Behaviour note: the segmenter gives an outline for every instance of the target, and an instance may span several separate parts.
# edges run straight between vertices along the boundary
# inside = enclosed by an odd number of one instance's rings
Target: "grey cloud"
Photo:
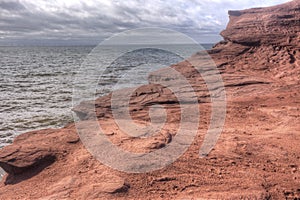
[[[160,27],[173,29],[186,34],[201,42],[215,42],[220,39],[219,32],[224,29],[228,20],[227,9],[241,9],[249,7],[271,4],[261,0],[236,1],[234,0],[192,0],[188,1],[180,0],[165,1],[159,0],[146,1],[140,0],[113,1],[107,0],[89,2],[81,1],[76,4],[69,5],[61,3],[65,1],[52,1],[18,0],[0,0],[0,44],[24,42],[37,41],[41,41],[57,43],[58,41],[71,43],[80,41],[85,42],[98,42],[114,34],[122,31],[136,28],[151,27]],[[274,0],[278,3],[288,1],[286,0]]]
[[[6,10],[9,11],[22,10],[26,8],[18,1],[3,1],[1,2],[0,3],[0,9]]]

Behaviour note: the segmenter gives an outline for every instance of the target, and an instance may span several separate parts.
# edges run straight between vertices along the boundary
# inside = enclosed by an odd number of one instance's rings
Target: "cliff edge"
[[[197,198],[216,199],[300,199],[300,145],[300,92],[300,0],[295,0],[281,5],[265,8],[258,8],[239,11],[229,11],[230,21],[226,29],[221,34],[225,39],[208,52],[215,62],[222,76],[227,96],[227,110],[225,126],[216,146],[207,157],[199,158],[199,150],[209,125],[211,104],[206,85],[202,78],[195,75],[195,70],[186,60],[171,66],[187,78],[196,92],[201,113],[198,133],[189,149],[177,160],[166,168],[143,174],[130,174],[114,170],[100,163],[88,152],[79,139],[74,124],[69,124],[65,128],[40,130],[18,135],[12,144],[0,150],[0,165],[7,173],[0,184],[0,199],[193,199]],[[129,107],[131,116],[137,123],[144,124],[149,122],[149,107],[155,104],[163,105],[167,113],[167,122],[162,131],[148,138],[137,138],[127,135],[119,129],[112,116],[110,106],[111,94],[92,101],[82,103],[73,109],[87,126],[86,134],[96,134],[95,128],[89,125],[89,120],[94,111],[106,135],[115,145],[128,151],[139,152],[149,152],[163,148],[171,142],[176,133],[180,119],[179,103],[173,93],[165,87],[153,83],[136,88]],[[202,54],[199,52],[192,56],[194,60],[201,59]],[[162,75],[160,70],[153,75]]]

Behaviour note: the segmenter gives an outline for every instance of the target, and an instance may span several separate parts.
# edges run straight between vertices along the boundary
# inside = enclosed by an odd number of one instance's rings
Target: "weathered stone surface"
[[[262,44],[266,44],[268,45],[272,44],[280,46],[292,46],[299,45],[300,39],[300,34],[299,36],[300,28],[300,5],[299,0],[295,0],[288,3],[281,5],[265,8],[256,8],[239,11],[229,11],[230,21],[226,29],[221,34],[225,39],[231,42],[237,43],[248,46],[258,46]]]
[[[48,130],[35,131],[20,135],[15,139],[14,144],[1,149],[0,160],[0,165],[4,170],[10,174],[19,174],[29,170],[43,166],[46,167],[51,164],[56,160],[58,156],[65,154],[68,150],[67,143],[79,142],[79,138],[76,133],[72,132],[68,130],[60,131],[48,129]]]
[[[227,109],[226,122],[221,136],[212,152],[205,158],[199,158],[199,149],[210,122],[210,95],[202,78],[187,60],[171,66],[187,78],[197,95],[199,108],[201,112],[198,134],[190,147],[176,162],[163,169],[144,174],[130,174],[117,171],[103,165],[92,156],[79,140],[73,123],[64,128],[54,130],[50,129],[26,133],[17,137],[13,144],[0,150],[0,165],[8,172],[0,188],[0,199],[83,199],[184,199],[188,198],[201,199],[300,199],[300,191],[299,155],[300,149],[300,109],[300,84],[299,19],[300,1],[296,0],[279,6],[239,11],[230,11],[230,21],[226,30],[221,33],[225,39],[208,52],[219,69],[223,79],[227,96]],[[135,89],[128,104],[132,119],[141,126],[150,122],[149,110],[152,105],[158,104],[165,107],[167,116],[166,124],[160,132],[149,137],[133,137],[120,130],[111,113],[111,95],[99,98],[94,101],[80,103],[74,110],[86,125],[85,135],[98,134],[89,123],[94,114],[108,139],[119,148],[134,152],[149,152],[163,148],[170,143],[176,135],[180,120],[180,106],[175,96],[168,88],[155,84],[155,78],[162,79],[166,77],[163,70],[149,74],[149,84]],[[190,58],[196,61],[208,59],[199,51]],[[178,88],[186,95],[192,92],[179,84]],[[205,67],[201,69],[203,73],[210,73],[209,68]],[[120,111],[123,106],[115,105]],[[96,113],[92,112],[96,106]],[[184,102],[188,105],[193,103]]]

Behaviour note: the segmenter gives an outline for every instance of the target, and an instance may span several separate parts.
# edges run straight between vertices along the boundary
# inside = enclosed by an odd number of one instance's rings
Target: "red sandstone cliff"
[[[199,158],[198,153],[209,122],[210,105],[207,90],[202,79],[195,75],[193,68],[185,61],[172,66],[188,78],[197,93],[201,112],[200,125],[197,137],[187,152],[167,168],[143,174],[129,174],[113,170],[103,165],[92,157],[79,140],[73,123],[62,129],[50,129],[30,132],[17,137],[13,144],[0,150],[0,165],[8,174],[1,183],[0,199],[183,199],[201,198],[242,199],[300,199],[300,174],[299,170],[300,160],[300,110],[300,42],[300,1],[296,0],[282,5],[266,8],[260,8],[229,12],[230,21],[226,29],[221,33],[225,40],[215,45],[209,53],[216,63],[223,77],[228,100],[226,121],[223,132],[212,152],[206,158]],[[110,95],[96,99],[96,110],[98,118],[110,140],[118,146],[130,151],[152,151],[163,147],[172,141],[173,134],[178,124],[178,108],[176,100],[172,93],[166,88],[151,84],[139,88],[130,103],[131,115],[138,122],[142,123],[149,120],[148,109],[151,104],[160,104],[166,106],[168,115],[168,124],[161,133],[145,140],[130,137],[119,131],[111,117],[110,108]],[[74,109],[88,123],[92,102],[84,102]],[[201,58],[201,52],[191,58],[196,60]]]

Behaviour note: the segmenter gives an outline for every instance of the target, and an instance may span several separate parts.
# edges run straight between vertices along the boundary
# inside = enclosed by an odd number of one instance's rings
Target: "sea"
[[[60,128],[73,121],[72,106],[73,106],[72,99],[74,91],[74,84],[77,88],[83,87],[89,87],[85,77],[77,76],[78,74],[91,69],[86,68],[87,58],[90,62],[90,55],[95,50],[95,46],[15,46],[11,47],[5,46],[1,46],[0,52],[0,148],[10,144],[17,135],[33,130],[49,128]],[[135,48],[136,50],[121,56],[107,66],[97,66],[103,70],[105,68],[104,72],[98,78],[98,86],[103,89],[97,91],[95,97],[105,95],[111,91],[119,78],[130,69],[129,74],[134,78],[135,84],[145,84],[145,76],[150,71],[146,69],[144,75],[142,69],[135,73],[135,67],[143,65],[156,71],[157,66],[162,67],[156,60],[163,60],[163,65],[179,63],[183,58],[190,56],[192,52],[196,53],[199,49],[192,49],[195,45],[183,44],[173,44],[168,46],[169,52],[158,48]],[[105,54],[98,55],[97,59],[104,60],[110,60],[110,55],[115,55],[116,50],[126,48],[115,45],[105,47]],[[125,80],[119,84],[117,89],[123,88],[131,86]],[[203,49],[210,49],[213,44],[202,44]],[[98,75],[98,71],[94,68],[92,74]],[[180,52],[180,56],[174,54],[170,52]]]

